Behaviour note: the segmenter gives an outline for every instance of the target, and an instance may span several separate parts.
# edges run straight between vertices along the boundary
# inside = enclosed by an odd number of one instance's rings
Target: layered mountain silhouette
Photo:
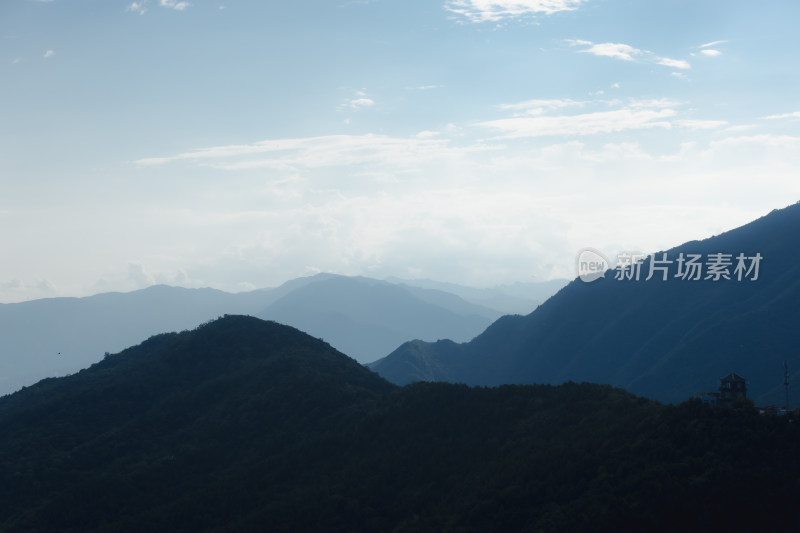
[[[468,302],[500,311],[502,315],[509,314],[527,314],[568,284],[569,280],[563,279],[535,282],[519,282],[485,288],[478,288],[427,279],[417,279],[387,278],[390,282],[404,285],[416,290],[431,289],[455,295]]]
[[[651,259],[641,263],[641,279],[616,279],[620,272],[609,269],[602,278],[590,283],[576,279],[527,316],[503,316],[469,343],[410,341],[371,367],[393,383],[402,384],[418,381],[448,381],[479,385],[496,385],[504,383],[559,383],[570,380],[615,384],[639,395],[670,402],[681,401],[704,390],[715,390],[718,378],[734,371],[747,379],[751,397],[761,404],[783,404],[783,363],[787,359],[793,381],[800,373],[800,250],[796,245],[800,228],[800,205],[794,204],[727,233],[701,241],[694,241],[654,255],[657,260],[673,260],[671,266],[659,262],[652,265],[670,268],[666,282],[660,270],[648,281]],[[697,281],[676,277],[680,255],[699,254],[706,267],[711,254],[730,254],[729,280],[706,279],[706,270]],[[748,258],[761,254],[758,279],[753,280],[754,271],[738,282],[735,270],[739,253]]]
[[[466,342],[482,331],[502,314],[497,310],[470,303],[453,294],[437,290],[399,285],[362,277],[352,278],[330,274],[320,274],[288,281],[279,287],[235,294],[211,289],[188,289],[176,287],[156,286],[128,293],[106,293],[84,298],[52,298],[12,304],[0,304],[0,394],[6,394],[44,378],[69,374],[100,360],[105,352],[115,352],[157,333],[183,330],[225,314],[245,314],[271,318],[297,327],[316,337],[322,337],[341,350],[364,362],[372,361],[388,353],[403,341],[416,338],[430,340],[447,337]]]
[[[362,362],[371,362],[383,356],[401,343],[415,338],[433,341],[442,338],[451,338],[461,341],[469,341],[486,328],[498,315],[497,311],[466,302],[457,296],[438,290],[413,288],[367,278],[334,276],[310,283],[293,291],[271,304],[259,317],[291,325],[328,341],[338,349]]]
[[[186,329],[225,313],[253,314],[264,308],[268,294],[257,291],[252,293],[235,295],[212,289],[190,289],[162,286],[155,286],[128,293],[106,293],[84,298],[55,298],[0,305],[0,394],[5,394],[46,377],[58,376],[74,372],[100,360],[105,352],[116,352],[156,333]]]
[[[0,400],[0,531],[140,532],[345,531],[507,531],[794,531],[798,525],[800,424],[793,413],[784,417],[763,417],[746,404],[718,410],[696,401],[668,407],[607,386],[569,383],[559,386],[508,386],[488,389],[441,383],[396,387],[322,341],[290,327],[245,316],[226,316],[190,331],[157,335],[69,377],[47,379]]]

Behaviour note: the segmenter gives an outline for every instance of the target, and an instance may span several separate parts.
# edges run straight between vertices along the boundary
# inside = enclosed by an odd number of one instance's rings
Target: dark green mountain
[[[800,498],[800,424],[794,415],[765,418],[746,404],[717,410],[694,401],[669,408],[608,386],[568,384],[559,386],[508,386],[486,389],[439,383],[397,388],[322,342],[289,327],[248,317],[228,316],[189,332],[159,335],[70,377],[49,379],[0,400],[0,530],[7,532],[65,532],[434,531],[438,532],[531,531],[796,531]]]
[[[504,383],[559,383],[570,380],[612,384],[644,396],[668,402],[681,401],[704,390],[715,390],[718,378],[734,371],[748,379],[751,395],[758,403],[783,404],[783,361],[788,359],[793,381],[800,376],[800,250],[796,245],[800,229],[800,205],[793,205],[716,237],[688,243],[667,251],[667,260],[677,260],[680,253],[708,254],[732,253],[731,280],[686,280],[674,277],[678,266],[673,263],[668,281],[662,281],[659,270],[648,282],[649,260],[641,266],[641,280],[616,280],[614,271],[608,271],[605,277],[589,284],[577,279],[527,316],[503,316],[472,341],[464,344],[412,342],[406,343],[385,358],[373,364],[372,368],[398,385],[420,380],[461,382],[476,385],[496,385]],[[758,279],[737,281],[733,273],[739,253],[749,256],[762,255]]]
[[[265,291],[237,294],[232,294],[212,289],[189,289],[159,285],[127,293],[105,293],[83,298],[50,298],[11,304],[0,304],[0,395],[15,391],[24,385],[30,385],[41,379],[75,372],[100,360],[105,352],[119,351],[154,334],[185,329],[225,313],[252,314],[264,308],[270,301]]]

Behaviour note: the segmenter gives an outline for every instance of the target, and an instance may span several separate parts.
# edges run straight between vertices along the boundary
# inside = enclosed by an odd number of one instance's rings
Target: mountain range
[[[443,339],[436,342],[409,341],[370,367],[397,385],[418,381],[449,381],[477,385],[497,385],[509,383],[560,383],[571,380],[613,384],[639,395],[667,402],[678,402],[704,391],[715,390],[721,377],[733,371],[747,379],[751,398],[762,404],[784,404],[784,361],[788,362],[791,383],[800,377],[800,250],[796,245],[800,227],[800,203],[770,213],[744,226],[702,241],[693,241],[655,254],[640,263],[640,280],[626,278],[635,271],[608,270],[593,283],[576,279],[528,315],[504,316],[466,344]],[[703,271],[699,280],[677,275],[679,258],[697,254],[706,269],[719,252],[731,263],[726,269],[729,279],[706,279],[710,271]],[[758,278],[754,270],[739,280],[735,270],[741,253],[748,268],[758,262]],[[655,276],[646,281],[652,264]]]
[[[119,533],[147,531],[199,532],[312,531],[478,532],[679,531],[796,531],[800,498],[800,426],[794,413],[781,417],[761,416],[745,402],[717,410],[696,400],[668,407],[609,386],[576,384],[476,388],[444,383],[424,383],[397,388],[324,342],[287,326],[243,316],[226,316],[186,332],[160,334],[67,377],[46,379],[0,400],[0,531]]]
[[[189,289],[165,286],[155,286],[128,293],[106,293],[84,298],[51,298],[12,304],[0,304],[0,394],[6,394],[43,378],[69,374],[100,360],[105,352],[115,352],[157,333],[183,330],[225,314],[246,314],[272,319],[295,326],[328,342],[362,362],[372,361],[388,354],[403,342],[412,339],[434,340],[445,337],[467,342],[507,311],[477,304],[445,291],[366,278],[320,274],[288,281],[279,287],[235,294],[212,289]],[[555,284],[542,283],[539,294],[544,295]],[[481,295],[501,294],[504,289],[478,291]],[[522,299],[533,309],[537,303],[531,299]]]

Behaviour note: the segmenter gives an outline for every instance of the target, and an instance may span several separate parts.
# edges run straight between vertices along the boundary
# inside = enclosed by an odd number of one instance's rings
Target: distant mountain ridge
[[[471,303],[502,311],[502,314],[527,314],[570,282],[566,279],[559,279],[537,282],[522,282],[486,288],[475,288],[457,284],[424,279],[387,278],[387,281],[408,286],[415,289],[432,289],[454,294]]]
[[[428,340],[449,337],[465,341],[481,332],[500,315],[498,311],[468,302],[455,295],[437,290],[408,287],[363,277],[348,277],[331,274],[319,275],[291,280],[278,287],[234,294],[212,289],[187,289],[178,287],[156,286],[128,293],[105,293],[83,298],[52,298],[12,304],[0,304],[0,396],[43,378],[69,374],[100,360],[105,352],[118,351],[148,336],[167,331],[179,331],[225,314],[239,314],[268,317],[299,327],[314,336],[323,338],[364,363],[384,356],[406,340],[417,338]]]
[[[370,366],[395,384],[440,380],[485,385],[508,383],[558,383],[569,380],[608,383],[644,396],[670,402],[681,401],[701,391],[716,389],[718,378],[733,371],[749,379],[751,396],[761,403],[783,403],[783,361],[788,359],[792,381],[800,377],[800,250],[795,246],[800,229],[800,205],[795,204],[713,238],[687,243],[665,252],[674,260],[682,253],[712,254],[725,253],[763,256],[758,281],[691,281],[673,278],[663,282],[658,275],[649,281],[614,280],[615,271],[606,272],[605,278],[588,284],[576,279],[528,316],[504,316],[466,345],[446,341],[431,343],[415,341],[404,344],[388,356]],[[646,278],[650,265],[649,259],[641,266]]]
[[[256,316],[292,325],[327,340],[343,352],[362,362],[370,362],[384,356],[405,340],[417,338],[432,340],[449,337],[464,341],[469,340],[486,328],[496,316],[495,311],[465,301],[454,295],[435,290],[417,289],[366,278],[335,276],[314,282],[293,291],[274,302]]]

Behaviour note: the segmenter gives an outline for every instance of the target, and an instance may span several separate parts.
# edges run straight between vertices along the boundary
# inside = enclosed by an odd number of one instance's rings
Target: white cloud
[[[48,279],[40,279],[34,282],[26,282],[16,278],[9,281],[0,281],[0,300],[7,303],[57,296],[58,292],[53,284]]]
[[[594,43],[590,41],[579,39],[568,39],[564,42],[575,47],[583,47],[577,52],[590,54],[603,57],[609,57],[626,61],[639,61],[653,62],[660,65],[674,68],[687,69],[692,68],[688,61],[657,56],[649,51],[640,49],[624,43]]]
[[[361,109],[371,107],[375,105],[375,103],[373,99],[362,97],[350,99],[343,106],[353,109]]]
[[[762,148],[778,148],[793,152],[792,159],[798,159],[798,152],[797,150],[800,146],[800,137],[796,137],[788,135],[781,135],[762,134],[758,135],[731,137],[717,141],[712,141],[709,145],[711,148],[726,147],[756,146]]]
[[[413,167],[418,162],[444,157],[458,157],[459,153],[477,148],[463,149],[449,147],[447,139],[433,139],[430,132],[420,137],[404,138],[370,134],[366,135],[334,135],[303,138],[267,140],[245,145],[231,145],[206,148],[164,157],[147,158],[136,161],[138,165],[153,166],[179,161],[186,161],[228,170],[240,170],[256,168],[268,168],[285,171],[296,171],[300,169],[332,167],[361,164],[378,163]]]
[[[727,125],[728,121],[718,120],[708,120],[686,119],[673,121],[675,125],[686,128],[696,130],[704,130],[720,128]]]
[[[671,123],[665,119],[675,116],[676,112],[672,109],[643,109],[624,108],[610,111],[601,111],[576,115],[525,117],[520,117],[487,121],[480,123],[480,125],[500,132],[502,138],[514,138],[548,136],[565,136],[588,135],[617,132],[627,130],[658,127],[669,128]]]
[[[667,58],[659,58],[656,62],[660,65],[666,66],[674,68],[685,69],[690,69],[691,65],[687,61],[683,60],[679,60]]]
[[[561,11],[569,11],[577,9],[586,0],[447,0],[444,5],[445,9],[462,16],[473,23],[488,22],[496,22],[504,19],[539,14],[549,15]]]
[[[138,289],[145,288],[154,285],[155,283],[153,276],[146,272],[142,264],[136,263],[129,263],[127,269],[128,278],[134,285]]]
[[[355,90],[351,98],[346,98],[344,102],[337,107],[341,110],[352,110],[356,111],[374,107],[377,103],[371,98],[370,98],[365,90]]]
[[[158,5],[164,8],[171,9],[177,11],[182,11],[193,5],[190,3],[185,1],[169,0],[158,0]],[[126,7],[126,11],[136,13],[142,15],[147,12],[147,7],[150,1],[151,0],[139,0],[131,3]]]
[[[690,119],[677,118],[682,102],[666,98],[660,99],[633,99],[628,101],[612,100],[577,101],[567,99],[563,100],[530,100],[515,104],[504,104],[499,108],[516,112],[513,117],[479,122],[479,126],[500,131],[500,138],[517,138],[551,136],[583,136],[653,128],[655,127],[668,129],[674,126],[692,130],[707,130],[725,127],[729,122],[722,120]],[[568,109],[577,107],[594,108],[591,112],[564,114]]]
[[[761,117],[764,119],[772,120],[789,119],[800,119],[800,111],[795,112],[778,114]]]
[[[589,47],[579,52],[588,53],[599,56],[611,57],[627,61],[633,61],[635,55],[642,55],[643,51],[626,44],[620,43],[600,43],[596,44],[586,41],[577,40],[570,43],[576,45],[588,45]]]
[[[700,52],[704,55],[710,57],[716,57],[722,55],[722,52],[718,50],[714,49],[704,49]]]
[[[53,57],[55,54],[56,53],[52,50],[47,50],[44,54],[43,56],[45,59]]]
[[[394,137],[375,135],[339,135],[214,146],[148,161],[152,166],[137,170],[143,178],[154,180],[167,175],[175,181],[176,197],[159,198],[143,213],[138,206],[115,216],[101,216],[88,206],[93,219],[108,220],[99,235],[118,234],[122,238],[103,241],[102,264],[84,276],[93,281],[104,275],[109,263],[118,265],[120,279],[104,290],[127,289],[171,279],[182,269],[190,282],[227,289],[273,285],[313,269],[379,277],[414,271],[420,276],[487,285],[531,276],[570,275],[576,249],[587,246],[613,250],[632,248],[654,251],[738,225],[800,195],[795,169],[800,162],[800,141],[792,137],[736,136],[709,144],[692,132],[714,123],[683,116],[690,103],[659,99],[628,101],[588,101],[578,105],[553,104],[541,115],[516,117],[520,120],[554,120],[560,131],[595,129],[599,132],[627,128],[628,135],[485,142],[464,147],[454,146],[449,128],[439,128],[441,135]],[[65,227],[58,272],[45,265],[29,271],[30,279],[48,278],[62,290],[70,280],[60,271],[71,268],[76,271],[96,242],[80,232],[82,221],[62,213],[37,223],[44,229],[57,220]],[[12,260],[29,246],[27,228],[42,216],[37,212],[24,219],[8,215],[7,226],[21,228],[19,242],[5,246]],[[668,137],[681,143],[653,143],[653,130],[663,126],[674,129]],[[525,111],[526,106],[511,104],[493,111],[501,116]],[[0,265],[0,280],[19,277],[5,265]],[[485,129],[468,125],[454,131],[483,134]],[[765,187],[751,187],[754,174]],[[135,224],[135,231],[125,228],[126,220]]]
[[[169,8],[175,10],[180,11],[184,10],[191,5],[189,2],[182,1],[168,0],[159,0],[159,5],[163,7]]]
[[[583,106],[586,102],[572,100],[573,99],[534,99],[512,104],[502,104],[498,107],[503,110],[508,110],[522,112],[519,114],[532,115],[540,115],[549,110]]]
[[[719,40],[715,41],[703,44],[700,45],[699,48],[707,48],[728,42],[727,40]]]
[[[18,58],[14,58],[11,63],[13,65],[15,65],[21,62],[22,62],[22,58],[16,57]]]
[[[753,129],[757,127],[755,125],[739,124],[741,125],[736,125],[728,127],[723,130],[728,133],[735,133],[748,131]]]
[[[137,13],[141,15],[145,14],[147,10],[145,6],[144,0],[139,2],[133,2],[126,7],[126,11]]]

